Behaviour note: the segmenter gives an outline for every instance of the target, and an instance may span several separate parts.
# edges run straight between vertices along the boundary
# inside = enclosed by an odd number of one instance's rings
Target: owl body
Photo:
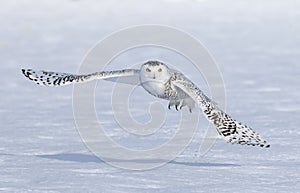
[[[165,98],[166,83],[165,85],[164,83],[157,81],[149,81],[144,83],[143,82],[142,86],[148,93],[156,97],[161,98]]]
[[[140,78],[141,84],[146,91],[152,95],[156,97],[164,99],[170,101],[168,106],[169,110],[174,105],[177,111],[179,107],[180,109],[185,106],[189,106],[188,107],[191,112],[195,105],[195,103],[186,93],[181,90],[177,89],[172,83],[179,80],[188,82],[192,82],[186,78],[183,74],[173,69],[171,69],[163,63],[158,61],[148,61],[141,66],[140,71]]]
[[[148,63],[141,66],[140,71],[140,78],[141,86],[150,94],[156,97],[165,99],[167,98],[166,93],[167,90],[170,90],[169,83],[171,76],[168,67],[159,62],[153,61],[149,61]]]

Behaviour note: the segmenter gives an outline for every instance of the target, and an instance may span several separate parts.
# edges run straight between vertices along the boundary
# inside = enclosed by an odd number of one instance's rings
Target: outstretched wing
[[[91,74],[79,75],[67,73],[52,72],[44,71],[38,71],[30,69],[22,69],[22,73],[29,79],[37,84],[39,84],[49,86],[57,86],[66,85],[74,83],[81,83],[88,82],[94,80],[102,79],[110,81],[118,82],[137,85],[140,84],[139,77],[139,70],[133,69],[129,69],[114,71],[105,71],[93,73]]]
[[[216,126],[217,131],[228,143],[246,145],[258,146],[267,148],[271,146],[263,139],[261,137],[258,133],[249,127],[233,119],[227,114],[225,112],[218,108],[216,104],[210,99],[196,86],[192,82],[180,80],[176,81],[176,80],[171,83],[176,87],[183,91],[191,97],[201,108],[207,119]]]

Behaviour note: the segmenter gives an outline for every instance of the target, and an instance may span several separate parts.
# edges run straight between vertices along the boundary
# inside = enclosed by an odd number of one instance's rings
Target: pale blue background
[[[1,1],[0,12],[0,70],[1,74],[0,119],[0,191],[9,192],[200,192],[299,192],[300,188],[299,162],[300,88],[299,84],[300,62],[300,2],[295,0],[237,1],[198,0],[130,1],[63,0],[43,1],[15,1]],[[136,172],[123,170],[111,167],[95,157],[84,147],[75,127],[72,111],[72,87],[50,88],[36,86],[23,78],[20,68],[30,68],[72,72],[76,72],[87,51],[100,40],[112,32],[128,26],[142,24],[160,24],[169,25],[184,30],[200,40],[210,51],[219,65],[226,85],[227,101],[227,110],[233,117],[250,125],[261,133],[272,145],[270,149],[253,148],[227,144],[220,139],[205,157],[194,157],[200,141],[195,140],[179,158],[160,168],[148,171]],[[105,124],[112,127],[110,135],[129,146],[139,145],[131,142],[130,136],[120,135],[112,119],[107,118]],[[141,92],[141,98],[137,98],[135,109],[142,114],[147,114],[143,110],[147,104],[154,99],[145,92]],[[97,102],[97,113],[109,113],[107,94]],[[186,69],[185,73],[195,81],[201,83],[201,77]],[[167,128],[156,140],[171,136],[170,132]],[[103,83],[103,90],[111,88],[112,83]],[[133,58],[123,56],[124,64]],[[198,138],[204,131],[199,127]],[[207,123],[205,119],[201,118],[203,127]],[[102,91],[99,87],[96,94],[100,96]],[[170,116],[176,116],[175,111],[170,111]]]

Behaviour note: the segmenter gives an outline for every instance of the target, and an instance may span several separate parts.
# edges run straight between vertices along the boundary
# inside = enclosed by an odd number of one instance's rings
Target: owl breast
[[[164,98],[165,93],[166,89],[166,85],[163,83],[162,82],[153,80],[154,81],[149,81],[142,83],[143,88],[152,95],[156,97],[163,98]]]

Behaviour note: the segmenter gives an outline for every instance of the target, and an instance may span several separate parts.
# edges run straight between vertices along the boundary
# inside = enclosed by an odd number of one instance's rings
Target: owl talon
[[[171,105],[169,103],[168,108],[170,111],[171,109]]]
[[[178,105],[175,105],[175,108],[178,112]]]

